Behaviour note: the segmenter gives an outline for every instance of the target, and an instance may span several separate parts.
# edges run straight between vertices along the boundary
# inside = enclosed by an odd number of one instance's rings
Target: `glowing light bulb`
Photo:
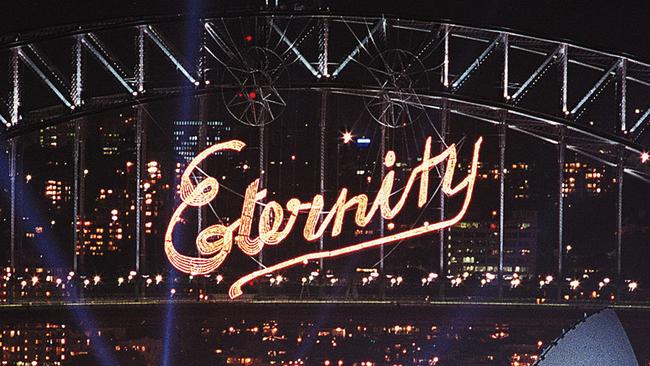
[[[549,275],[547,276],[546,276],[545,280],[547,284],[553,281],[553,276]]]
[[[516,278],[513,278],[511,281],[511,287],[514,288],[518,287],[519,286],[521,282],[520,283],[520,279]]]
[[[349,132],[345,132],[343,135],[343,142],[346,144],[350,143],[352,141],[353,137],[351,133]]]

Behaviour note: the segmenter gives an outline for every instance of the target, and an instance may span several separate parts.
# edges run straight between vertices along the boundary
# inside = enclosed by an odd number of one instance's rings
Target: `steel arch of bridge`
[[[132,20],[112,21],[84,26],[66,26],[0,38],[0,49],[9,67],[9,76],[0,87],[4,94],[5,111],[0,110],[0,139],[4,140],[32,129],[90,114],[121,105],[137,104],[182,93],[204,93],[239,86],[221,81],[225,69],[237,69],[240,50],[248,44],[234,37],[231,28],[244,28],[250,34],[261,35],[253,43],[279,51],[292,76],[273,81],[274,88],[333,88],[368,89],[352,69],[367,62],[368,57],[381,56],[382,50],[405,49],[423,62],[430,80],[440,80],[417,90],[423,96],[444,94],[460,99],[470,97],[475,105],[521,112],[532,117],[539,125],[570,126],[587,144],[577,147],[614,165],[618,164],[619,154],[603,153],[601,147],[620,146],[630,154],[623,153],[626,170],[650,178],[650,173],[640,165],[638,157],[649,137],[647,130],[650,120],[650,65],[630,58],[566,43],[527,36],[508,31],[484,29],[445,23],[412,20],[324,15],[276,15],[263,13],[236,17],[209,17],[198,19],[166,18],[143,21]],[[528,94],[553,71],[557,72],[558,102],[543,106],[527,104]],[[162,29],[180,25],[196,33],[197,44],[186,48],[194,57],[189,60],[167,36]],[[113,81],[112,90],[99,93],[85,89],[95,75],[83,72],[88,60],[98,63]],[[171,85],[159,76],[148,78],[148,65],[154,62],[170,63],[182,76]],[[48,44],[68,44],[70,48],[64,61],[72,73],[61,73],[61,65],[51,61]],[[493,73],[491,89],[498,85],[499,93],[469,85],[475,74]],[[45,106],[31,100],[31,88],[44,88],[56,102]],[[616,113],[616,118],[604,118],[598,121],[586,120],[584,112],[605,109]],[[42,85],[24,85],[23,76],[29,73],[39,79]],[[610,83],[616,88],[616,99],[601,94]],[[512,120],[509,126],[525,130],[529,121]],[[516,78],[511,70],[519,69],[517,62],[526,63],[526,72],[518,71]],[[131,48],[126,53],[107,44],[108,39],[124,48]],[[126,65],[118,59],[129,52],[132,65]],[[410,44],[398,41],[409,37],[416,39]]]
[[[324,15],[275,15],[262,13],[236,17],[209,17],[198,19],[169,18],[142,20],[113,21],[83,26],[66,26],[0,38],[0,56],[7,60],[9,76],[0,86],[5,111],[0,110],[0,139],[5,140],[34,129],[126,105],[132,105],[186,93],[203,94],[241,86],[223,79],[226,70],[238,69],[238,56],[247,43],[234,36],[236,27],[258,36],[252,43],[278,51],[291,77],[279,78],[273,82],[273,89],[346,89],[354,95],[373,88],[358,78],[359,66],[366,67],[369,58],[380,56],[383,51],[397,49],[407,50],[423,63],[431,84],[412,91],[425,99],[447,96],[455,100],[471,100],[472,112],[460,107],[459,112],[483,119],[493,120],[495,110],[505,111],[508,127],[558,144],[563,126],[571,132],[566,137],[573,149],[614,166],[622,161],[625,171],[646,180],[650,179],[650,170],[641,164],[639,157],[650,138],[650,97],[650,65],[624,56],[598,51],[571,44],[527,36],[507,31],[476,28],[446,23],[412,20]],[[555,84],[557,103],[538,105],[528,101],[537,84],[553,78],[551,73],[556,73]],[[167,36],[177,25],[196,33],[197,44],[186,48],[194,57],[190,60]],[[85,73],[87,62],[97,63],[114,83],[99,93],[87,87],[97,75]],[[149,77],[148,67],[153,61],[172,65],[179,76],[171,82],[158,75]],[[62,63],[51,62],[50,54],[62,51],[47,48],[64,44],[70,47]],[[53,103],[47,105],[31,100],[33,88],[49,94]],[[480,74],[493,74],[488,87],[469,85]],[[590,110],[612,112],[596,121],[585,114]],[[25,85],[24,74],[32,74],[42,85]],[[610,86],[615,89],[615,98],[602,93]],[[134,62],[130,66],[119,61],[125,54]],[[399,41],[410,37],[416,40],[408,44]],[[69,74],[60,71],[63,66],[67,66]],[[390,84],[382,89],[391,91]]]
[[[246,105],[240,118],[244,122],[263,125],[276,119],[272,104],[283,107],[282,92],[299,89],[354,95],[407,109],[413,106],[441,110],[443,133],[447,114],[453,113],[494,124],[499,128],[501,176],[505,168],[506,130],[510,129],[557,145],[560,179],[558,186],[559,248],[561,254],[563,215],[562,182],[564,151],[569,149],[617,169],[618,190],[617,211],[618,271],[620,275],[622,183],[624,172],[650,183],[650,164],[643,164],[640,158],[650,140],[650,65],[625,56],[595,50],[568,43],[532,37],[508,31],[478,28],[442,22],[316,14],[283,14],[257,13],[238,16],[191,18],[167,18],[115,21],[79,26],[67,26],[0,38],[0,60],[4,59],[9,69],[8,78],[0,84],[0,99],[4,108],[0,112],[0,140],[8,140],[10,156],[12,264],[15,235],[15,214],[16,144],[21,135],[33,130],[67,121],[82,121],[84,117],[111,109],[185,95],[221,93],[225,90],[258,90],[266,96],[259,108],[266,108],[265,120],[245,120]],[[400,56],[403,70],[392,70],[386,57]],[[150,64],[167,64],[172,72],[156,74]],[[191,44],[178,41],[179,34],[192,34],[197,41]],[[92,87],[99,75],[112,81],[98,89]],[[503,225],[503,182],[501,178],[500,195],[500,229]],[[75,174],[79,167],[78,140],[75,144]],[[138,164],[141,160],[141,134],[137,132]],[[83,188],[75,178],[75,200]],[[98,73],[88,73],[88,63],[93,63]],[[24,82],[27,73],[40,82]],[[540,102],[535,93],[554,100]],[[501,228],[499,237],[501,253],[503,248],[503,233]],[[272,68],[268,61],[277,56],[277,61]],[[420,69],[416,72],[408,73],[415,64]],[[562,263],[559,257],[558,272],[562,274]],[[320,130],[327,128],[322,120]],[[386,118],[385,109],[379,119]],[[75,218],[79,215],[75,202]]]

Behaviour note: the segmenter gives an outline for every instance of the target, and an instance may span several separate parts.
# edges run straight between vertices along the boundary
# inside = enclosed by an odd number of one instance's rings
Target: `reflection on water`
[[[424,309],[403,310],[392,308],[387,311],[380,307],[347,311],[324,309],[307,312],[291,308],[241,309],[219,310],[201,307],[180,312],[175,318],[170,350],[164,350],[164,311],[141,309],[134,312],[124,309],[98,315],[97,327],[91,329],[84,323],[62,317],[56,321],[35,320],[30,315],[1,322],[2,365],[104,365],[96,359],[91,337],[101,336],[112,348],[120,365],[160,365],[164,352],[169,352],[173,365],[494,365],[531,365],[543,347],[561,333],[562,328],[574,321],[569,317],[561,321],[532,320],[525,316],[484,316],[471,309],[460,311],[449,309],[444,315],[432,314]]]

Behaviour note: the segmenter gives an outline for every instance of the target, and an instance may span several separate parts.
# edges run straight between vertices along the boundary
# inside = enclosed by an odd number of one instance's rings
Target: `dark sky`
[[[441,20],[447,19],[464,24],[513,29],[524,33],[557,39],[563,39],[594,48],[632,55],[642,60],[650,60],[650,2],[625,0],[621,1],[555,0],[534,1],[522,0],[496,1],[462,0],[448,1],[426,0],[376,1],[366,0],[329,0],[332,10],[338,13],[372,15],[383,14],[404,17]],[[0,33],[5,33],[71,23],[87,23],[94,20],[129,17],[170,15],[188,13],[190,8],[198,9],[202,14],[223,12],[227,9],[234,10],[253,1],[233,1],[201,0],[197,1],[163,0],[93,1],[85,0],[23,0],[19,1],[5,1],[0,7],[2,18]],[[279,0],[281,4],[287,1]]]

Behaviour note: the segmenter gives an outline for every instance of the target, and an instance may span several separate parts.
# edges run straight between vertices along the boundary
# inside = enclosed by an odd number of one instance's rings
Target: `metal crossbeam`
[[[452,88],[455,92],[485,60],[502,40],[504,35],[500,35],[495,38],[481,54],[452,84]]]
[[[196,86],[200,83],[194,78],[182,64],[169,48],[165,44],[160,34],[157,33],[153,27],[150,25],[143,29],[147,35],[174,65],[190,82]]]
[[[214,28],[210,22],[206,22],[204,25],[205,30],[206,30],[208,35],[213,39],[226,55],[232,59],[236,57],[235,53],[231,49]]]
[[[621,61],[617,60],[593,86],[577,104],[571,111],[571,115],[576,115],[582,108],[592,97],[605,83],[611,77],[615,74],[615,70],[621,65]]]
[[[319,69],[319,73],[324,77],[329,77],[328,64],[329,56],[329,20],[323,19],[321,22],[321,27],[319,37],[319,63],[318,61]]]
[[[140,26],[138,29],[137,41],[138,57],[138,63],[136,75],[137,88],[140,93],[144,92],[145,74],[145,39],[145,35],[144,26]]]
[[[124,76],[120,74],[115,66],[110,62],[106,56],[95,47],[92,42],[90,42],[86,36],[81,36],[81,42],[100,62],[109,72],[129,93],[133,94],[134,92],[133,88],[129,84],[126,80]]]
[[[443,67],[443,71],[441,76],[441,80],[444,86],[447,87],[449,86],[449,37],[450,35],[449,30],[449,26],[445,23],[444,28],[445,35],[444,36],[444,52]]]
[[[61,85],[67,88],[69,84],[64,75],[45,54],[44,52],[43,52],[33,44],[30,44],[25,46],[33,53],[36,58],[40,63],[41,67],[48,71],[51,76]]]
[[[281,39],[287,46],[296,56],[301,62],[310,72],[314,76],[318,78],[322,77],[322,76],[301,53],[296,46],[296,42],[289,40],[286,35],[286,31],[284,32],[271,20],[269,22],[272,29],[279,35]]]
[[[619,119],[619,130],[624,132],[626,131],[627,117],[627,67],[627,63],[625,59],[621,59],[619,68],[618,73],[618,77],[619,109],[618,113]]]
[[[81,106],[82,102],[83,81],[82,74],[83,71],[82,66],[82,52],[83,46],[81,40],[82,36],[78,36],[75,41],[74,50],[74,62],[75,68],[73,78],[73,87],[71,90],[71,97],[75,107]]]
[[[357,46],[353,49],[339,66],[332,74],[332,78],[336,78],[354,58],[358,55],[362,48],[364,49],[373,35],[381,29],[385,27],[386,23],[386,19],[381,18],[370,31],[368,35],[358,42]]]
[[[22,48],[19,48],[17,52],[20,57],[26,65],[28,65],[47,87],[69,108],[72,108],[72,104],[57,87],[48,77],[25,52]]]
[[[11,57],[11,84],[12,90],[11,95],[10,118],[10,125],[15,126],[18,122],[20,118],[19,113],[19,107],[21,103],[20,98],[20,76],[19,57],[17,49],[13,49]]]
[[[548,66],[552,63],[562,49],[562,45],[558,45],[554,50],[549,53],[545,59],[540,65],[529,77],[512,96],[513,103],[517,103],[521,97],[523,97],[530,87],[535,84],[546,70]]]
[[[630,130],[630,134],[631,133],[635,132],[647,119],[649,115],[650,117],[650,107],[637,121]]]

